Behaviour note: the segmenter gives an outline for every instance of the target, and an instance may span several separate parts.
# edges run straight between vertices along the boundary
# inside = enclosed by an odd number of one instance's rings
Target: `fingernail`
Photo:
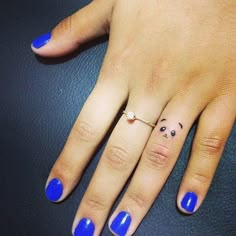
[[[191,213],[194,212],[195,206],[196,206],[198,197],[197,196],[194,192],[187,192],[183,198],[181,202],[181,207],[187,211]]]
[[[93,222],[89,219],[88,218],[84,218],[82,219],[81,219],[76,228],[74,232],[74,236],[93,236],[95,230],[95,226]]]
[[[42,47],[48,43],[50,41],[51,37],[51,33],[48,33],[44,34],[39,37],[32,42],[33,47],[37,49],[38,49]]]
[[[48,185],[45,192],[48,199],[48,200],[52,201],[56,201],[59,200],[63,192],[63,187],[62,182],[58,179],[55,178],[51,180]]]
[[[110,226],[110,228],[114,234],[115,233],[118,236],[125,236],[131,223],[131,217],[127,212],[123,211],[121,211],[116,217],[113,221]]]

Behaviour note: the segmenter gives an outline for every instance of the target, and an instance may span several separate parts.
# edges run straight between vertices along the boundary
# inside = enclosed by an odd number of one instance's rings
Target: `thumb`
[[[112,6],[112,1],[99,0],[95,0],[85,7],[63,20],[49,33],[44,34],[39,37],[32,42],[31,46],[33,51],[40,56],[51,57],[61,56],[67,54],[71,52],[77,48],[83,43],[89,40],[107,33],[109,29],[109,17],[111,16]]]

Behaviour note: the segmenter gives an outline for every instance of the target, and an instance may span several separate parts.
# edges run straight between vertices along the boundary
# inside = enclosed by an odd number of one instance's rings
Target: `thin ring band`
[[[137,117],[134,112],[128,111],[130,112],[124,111],[123,110],[123,114],[126,115],[128,121],[133,121],[138,120],[152,127],[153,129],[156,125],[148,121]]]

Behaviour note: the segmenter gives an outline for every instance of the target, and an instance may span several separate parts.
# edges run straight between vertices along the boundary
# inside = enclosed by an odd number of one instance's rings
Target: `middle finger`
[[[126,115],[122,115],[113,132],[112,133],[99,163],[78,210],[74,221],[73,228],[74,235],[79,235],[84,229],[89,228],[92,230],[95,236],[100,234],[111,207],[136,165],[140,157],[153,128],[149,125],[139,120],[129,121]],[[156,123],[164,103],[165,103],[164,98],[157,101],[156,99],[148,98],[140,100],[137,99],[137,94],[140,93],[136,91],[135,96],[130,95],[129,101],[126,108],[126,112],[133,111],[137,116],[137,118],[148,121],[152,123]]]

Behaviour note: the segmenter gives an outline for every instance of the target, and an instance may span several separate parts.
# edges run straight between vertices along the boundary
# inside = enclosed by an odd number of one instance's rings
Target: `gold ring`
[[[153,129],[156,125],[146,120],[140,118],[136,116],[134,112],[128,111],[130,112],[124,111],[123,110],[123,114],[125,114],[127,118],[128,121],[133,121],[138,120],[152,127]]]

